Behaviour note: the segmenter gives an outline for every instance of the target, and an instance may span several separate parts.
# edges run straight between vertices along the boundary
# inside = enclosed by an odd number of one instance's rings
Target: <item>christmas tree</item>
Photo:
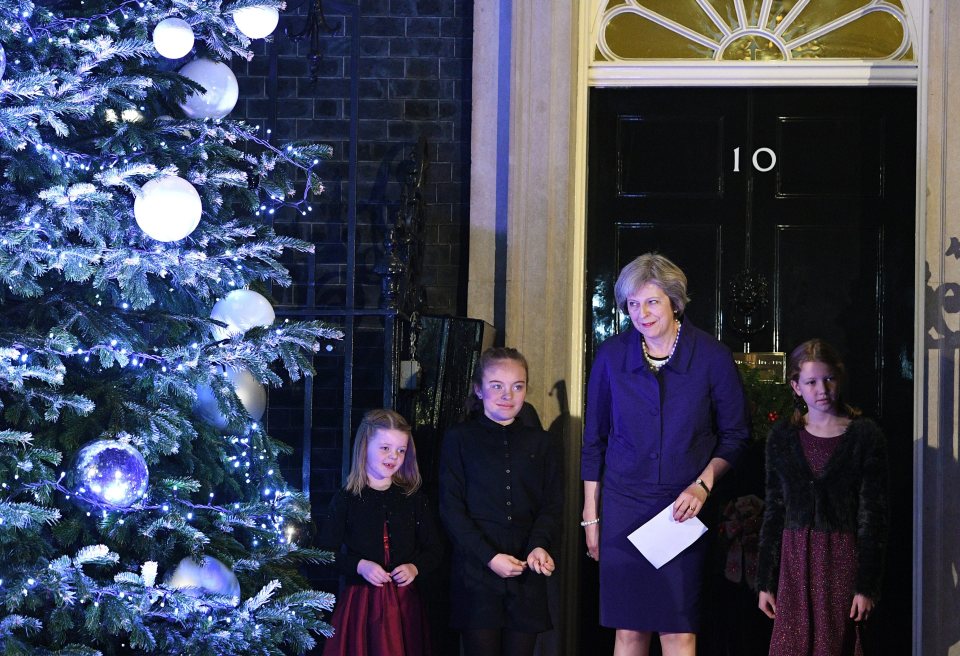
[[[310,374],[313,353],[340,333],[317,322],[277,322],[268,298],[271,287],[292,282],[281,262],[284,250],[310,251],[310,244],[275,234],[268,219],[275,212],[305,212],[322,186],[314,169],[330,148],[308,144],[271,145],[260,128],[228,119],[238,94],[230,58],[251,58],[251,40],[273,32],[282,3],[275,0],[176,0],[31,2],[0,0],[0,480],[0,651],[5,654],[273,654],[305,652],[330,628],[322,619],[333,597],[311,589],[300,572],[305,563],[325,561],[330,555],[297,544],[310,515],[306,498],[282,479],[278,462],[289,449],[268,436],[261,421],[267,387]]]

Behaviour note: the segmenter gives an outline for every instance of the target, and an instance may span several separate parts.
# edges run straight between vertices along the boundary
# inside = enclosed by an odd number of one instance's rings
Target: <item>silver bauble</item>
[[[75,469],[77,484],[84,489],[87,496],[92,496],[105,505],[127,507],[143,497],[148,487],[149,473],[145,460],[138,450],[129,444],[115,440],[100,440],[84,446],[77,454]]]
[[[210,556],[205,556],[199,563],[188,557],[181,560],[167,583],[167,587],[180,590],[185,593],[197,596],[205,594],[213,594],[233,598],[235,607],[239,602],[240,590],[239,581],[231,569],[220,561]]]

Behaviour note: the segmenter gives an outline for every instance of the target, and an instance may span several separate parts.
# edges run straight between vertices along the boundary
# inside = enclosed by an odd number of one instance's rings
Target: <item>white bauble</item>
[[[218,119],[227,116],[236,105],[239,95],[238,82],[233,72],[226,64],[199,57],[179,69],[180,74],[198,83],[207,91],[203,94],[193,93],[180,105],[186,116],[195,119],[211,118]]]
[[[153,34],[153,42],[157,51],[164,57],[170,59],[179,59],[185,56],[192,50],[195,39],[191,26],[183,19],[172,17],[163,20],[155,28]]]
[[[279,19],[279,12],[275,7],[254,6],[239,9],[233,12],[233,18],[239,30],[250,39],[259,39],[270,35],[276,29]]]
[[[159,241],[168,242],[180,240],[192,233],[197,226],[201,217],[202,207],[200,196],[191,183],[177,176],[167,175],[150,180],[143,186],[141,195],[136,198],[134,204],[134,214],[138,225],[148,236]]]
[[[6,64],[6,55],[5,50],[1,44],[0,46],[0,78],[2,78],[5,72]]]
[[[217,398],[212,388],[208,385],[200,384],[195,389],[197,397],[194,407],[194,412],[218,430],[222,431],[226,429],[229,423],[227,419],[220,410]]]
[[[248,370],[240,368],[226,368],[226,376],[244,408],[254,421],[259,421],[266,410],[267,396],[266,389]],[[218,430],[223,431],[228,428],[229,422],[226,416],[221,412],[215,392],[209,385],[199,384],[195,389],[197,397],[193,410],[201,418]]]
[[[234,572],[220,561],[210,556],[204,556],[200,564],[188,557],[181,560],[167,583],[167,587],[180,590],[187,594],[198,596],[205,594],[213,594],[233,598],[233,606],[239,604],[240,588],[239,582]]]
[[[227,329],[214,328],[214,337],[218,340],[224,339],[232,335],[246,332],[251,328],[259,326],[264,327],[270,326],[275,321],[275,313],[269,301],[257,292],[245,289],[231,291],[214,305],[211,314],[211,318],[227,324]]]
[[[227,375],[233,386],[236,393],[245,409],[254,421],[259,421],[265,412],[267,399],[266,390],[247,369],[227,369]]]

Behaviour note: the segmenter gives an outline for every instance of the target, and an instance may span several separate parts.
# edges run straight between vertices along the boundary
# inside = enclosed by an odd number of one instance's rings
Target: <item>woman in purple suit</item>
[[[589,378],[581,472],[584,483],[583,519],[589,556],[600,563],[600,623],[616,629],[615,656],[647,656],[653,633],[658,633],[665,656],[694,656],[699,623],[702,570],[708,540],[702,538],[658,570],[652,566],[626,537],[670,504],[676,521],[685,521],[698,515],[718,478],[734,463],[749,438],[747,405],[742,383],[729,349],[683,317],[687,299],[685,275],[673,262],[658,254],[644,254],[624,267],[614,287],[618,306],[629,315],[634,328],[606,340],[598,350]]]

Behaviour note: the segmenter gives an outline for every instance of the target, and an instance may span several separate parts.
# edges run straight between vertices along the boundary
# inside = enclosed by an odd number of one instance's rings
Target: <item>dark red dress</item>
[[[370,560],[378,563],[388,572],[398,565],[409,563],[415,564],[421,574],[435,566],[439,556],[435,519],[420,492],[408,497],[394,486],[384,492],[367,488],[359,496],[340,491],[331,502],[321,539],[323,546],[338,551],[336,566],[346,577],[346,583],[338,597],[331,622],[336,634],[325,642],[323,656],[431,656],[430,631],[416,581],[404,587],[389,582],[379,587],[370,584],[357,574],[356,567],[360,560]]]
[[[782,537],[780,575],[776,598],[776,614],[770,648],[770,656],[862,656],[858,630],[849,615],[854,592],[857,567],[856,535],[849,532],[824,532],[805,527],[784,530]],[[798,433],[803,451],[814,477],[821,474],[844,435],[828,438],[816,437],[801,429]]]

